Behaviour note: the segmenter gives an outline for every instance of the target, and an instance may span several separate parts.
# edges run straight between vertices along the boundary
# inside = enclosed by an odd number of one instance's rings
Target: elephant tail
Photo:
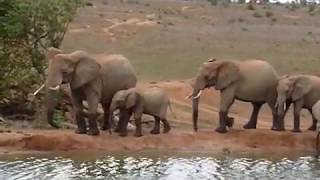
[[[170,100],[169,99],[168,105],[171,112],[171,113],[176,120],[177,118],[177,117],[172,108],[172,104]]]

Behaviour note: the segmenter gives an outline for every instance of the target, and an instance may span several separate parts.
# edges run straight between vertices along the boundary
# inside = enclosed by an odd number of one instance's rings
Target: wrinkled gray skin
[[[211,60],[206,62],[201,66],[199,71],[195,78],[195,81],[193,87],[194,89],[192,95],[189,97],[193,99],[193,120],[194,130],[197,131],[198,107],[201,91],[207,88],[213,87],[221,92],[221,96],[219,118],[219,126],[215,131],[222,133],[226,133],[227,131],[226,126],[233,126],[228,115],[229,110],[235,99],[252,103],[253,109],[249,122],[243,128],[249,129],[256,128],[259,110],[264,103],[268,103],[268,104],[272,110],[273,118],[272,130],[278,130],[276,121],[277,119],[277,115],[275,107],[276,97],[276,88],[278,79],[278,75],[274,68],[267,62],[259,60],[251,60],[240,62],[217,60]]]
[[[120,90],[135,87],[137,80],[135,71],[129,61],[123,55],[110,55],[97,59],[93,59],[86,51],[78,51],[68,54],[63,53],[61,50],[49,47],[47,57],[49,61],[48,72],[46,83],[48,100],[47,103],[47,113],[48,123],[58,129],[58,125],[54,123],[53,118],[54,107],[56,103],[54,96],[55,92],[60,89],[61,84],[70,84],[73,106],[76,116],[77,128],[76,133],[82,134],[97,135],[99,134],[96,120],[97,116],[97,108],[99,103],[102,104],[104,111],[104,121],[102,129],[105,130],[110,128],[109,119],[109,108],[113,95]],[[88,105],[88,120],[89,130],[87,130],[86,124],[84,119],[83,106],[82,101],[87,101]]]
[[[308,75],[294,75],[288,76],[280,79],[277,87],[277,95],[278,93],[277,101],[277,105],[276,105],[279,117],[279,127],[284,130],[284,125],[285,107],[284,105],[285,101],[290,100],[294,105],[294,125],[293,132],[301,132],[300,127],[300,112],[302,108],[307,109],[312,114],[312,108],[315,103],[320,99],[320,78],[316,76]],[[313,122],[309,129],[310,130],[316,130],[317,119],[313,115]]]
[[[155,88],[139,89],[135,88],[131,88],[127,90],[123,90],[119,91],[114,95],[110,108],[110,113],[118,109],[125,109],[133,113],[136,125],[136,131],[135,136],[142,136],[141,118],[143,114],[152,115],[155,119],[155,125],[153,129],[150,133],[153,134],[160,134],[160,121],[162,121],[164,125],[163,133],[166,133],[170,131],[170,126],[168,122],[166,117],[168,106],[170,105],[170,101],[168,95],[163,89],[154,87]]]

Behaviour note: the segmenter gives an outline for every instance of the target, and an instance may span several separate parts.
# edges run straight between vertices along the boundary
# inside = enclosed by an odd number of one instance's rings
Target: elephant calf
[[[309,112],[313,114],[312,108],[315,103],[320,99],[320,78],[316,76],[308,75],[293,75],[287,76],[281,78],[278,83],[277,90],[277,100],[276,105],[279,117],[278,123],[281,130],[285,130],[284,125],[285,107],[284,103],[289,99],[294,105],[294,125],[293,132],[300,132],[300,111],[304,108],[308,110]],[[317,119],[313,115],[313,122],[309,129],[310,130],[316,130]]]
[[[142,136],[141,118],[143,114],[147,114],[155,117],[155,124],[153,130],[149,133],[154,134],[160,134],[160,121],[162,121],[164,125],[163,133],[169,132],[171,128],[166,118],[167,110],[170,103],[169,98],[167,94],[162,88],[155,88],[150,88],[142,90],[138,90],[137,88],[132,88],[125,90],[121,90],[116,93],[113,98],[110,107],[111,115],[114,110],[119,109],[124,109],[134,115],[135,122],[136,126],[136,131],[135,136],[139,137]],[[126,126],[126,123],[125,123],[121,126]],[[125,128],[126,132],[126,127],[121,128]]]

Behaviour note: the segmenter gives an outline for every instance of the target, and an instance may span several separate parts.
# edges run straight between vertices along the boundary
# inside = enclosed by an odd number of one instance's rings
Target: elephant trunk
[[[286,102],[286,98],[284,97],[279,96],[277,99],[276,106],[277,112],[279,117],[283,117],[285,112],[287,103]]]
[[[54,121],[54,111],[56,104],[57,106],[58,100],[56,97],[58,93],[58,91],[50,90],[48,89],[46,93],[47,112],[47,120],[50,125],[55,128],[59,128],[59,126]]]
[[[278,119],[277,120],[276,127],[277,125],[279,129],[284,129],[284,117],[290,105],[290,102],[289,105],[286,101],[286,98],[287,97],[279,95],[281,96],[278,96],[275,107],[276,107]]]
[[[193,102],[193,106],[192,104],[193,112],[192,116],[193,120],[193,125],[194,131],[196,131],[197,133],[198,128],[197,124],[198,118],[198,108],[199,102],[201,91],[202,90],[194,90],[194,91],[191,97],[194,97],[192,98]]]

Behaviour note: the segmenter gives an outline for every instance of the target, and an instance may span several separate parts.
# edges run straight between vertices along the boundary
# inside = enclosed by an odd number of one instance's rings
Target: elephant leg
[[[308,130],[313,131],[315,131],[317,127],[317,119],[313,116],[312,111],[312,109],[308,109],[309,113],[310,112],[312,116],[312,124],[308,129]]]
[[[253,109],[249,122],[242,127],[245,129],[256,129],[258,114],[261,108],[264,103],[258,102],[254,102],[253,104],[252,102],[253,108]]]
[[[82,99],[80,95],[76,92],[72,92],[72,102],[75,113],[75,117],[77,126],[77,130],[76,128],[75,133],[80,134],[86,134],[87,132],[86,123],[84,119],[84,115],[83,108]]]
[[[166,118],[162,118],[161,120],[163,123],[164,124],[164,128],[163,133],[168,133],[171,129],[170,125]]]
[[[112,115],[109,110],[109,104],[102,104],[102,105],[104,112],[104,118],[101,130],[108,130],[112,128],[112,124],[113,118],[112,120]]]
[[[294,127],[292,131],[293,132],[301,132],[300,127],[300,112],[303,106],[303,100],[299,100],[295,102],[294,105]]]
[[[155,123],[154,128],[149,132],[152,134],[159,134],[160,132],[160,118],[158,116],[154,116],[155,120]]]
[[[97,96],[95,94],[91,93],[87,93],[86,96],[87,94],[88,111],[89,132],[88,130],[87,134],[90,135],[95,136],[100,134],[97,124],[97,110],[99,102],[99,100]]]
[[[136,131],[135,134],[136,137],[141,137],[142,135],[142,128],[141,117],[137,118],[135,118]]]
[[[120,116],[119,123],[121,123],[117,126],[121,126],[119,128],[119,135],[123,137],[127,136],[127,128],[130,116],[131,116],[130,110],[125,109],[121,108],[120,111]]]
[[[318,132],[316,138],[316,147],[317,153],[320,153],[319,148],[319,142],[320,132]]]
[[[234,101],[234,89],[232,88],[227,88],[221,91],[220,107],[219,118],[219,127],[217,127],[215,131],[221,133],[225,133],[227,132],[227,128],[225,127],[229,124],[228,117],[228,112],[230,108]]]

